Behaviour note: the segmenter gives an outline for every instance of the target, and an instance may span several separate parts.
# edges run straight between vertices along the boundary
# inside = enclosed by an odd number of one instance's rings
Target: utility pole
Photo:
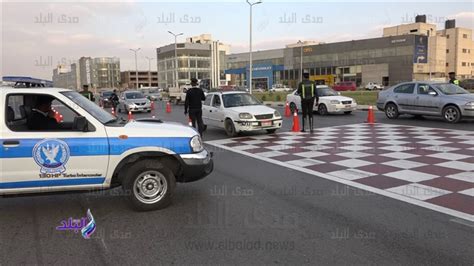
[[[251,95],[252,93],[252,79],[253,71],[252,52],[252,7],[255,5],[260,4],[263,2],[261,0],[257,0],[259,1],[253,3],[248,0],[246,1],[249,5],[250,9],[250,21],[249,25],[250,29],[250,33],[249,56],[249,79],[248,77],[249,91]]]
[[[168,31],[170,34],[174,36],[175,40],[175,44],[174,48],[175,54],[175,88],[177,88],[179,87],[178,78],[178,66],[177,49],[177,37],[181,35],[183,35],[183,33],[176,34],[170,31]]]
[[[151,61],[155,59],[154,58],[146,57],[144,57],[148,60],[149,68],[148,76],[149,82],[149,87],[151,87],[151,82],[152,84],[151,79]]]
[[[135,49],[129,49],[134,52],[135,58],[135,62],[136,78],[136,89],[138,89],[138,72],[137,57],[137,52],[142,48],[139,48]]]

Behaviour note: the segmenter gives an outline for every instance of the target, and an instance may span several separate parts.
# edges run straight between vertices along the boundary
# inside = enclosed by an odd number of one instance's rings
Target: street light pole
[[[149,71],[148,75],[149,81],[149,87],[151,87],[151,61],[155,59],[154,58],[146,57],[144,57],[148,60],[149,66]]]
[[[137,57],[137,52],[142,48],[139,48],[135,49],[129,49],[134,52],[135,58],[135,62],[136,78],[136,89],[138,89],[138,72]]]
[[[174,49],[175,53],[175,88],[177,88],[179,87],[178,80],[178,66],[177,49],[177,37],[181,35],[183,35],[183,33],[176,34],[172,33],[174,32],[168,31],[170,34],[174,36],[175,40],[175,45]]]
[[[252,78],[253,72],[252,53],[252,9],[253,5],[260,4],[262,3],[261,0],[257,0],[259,1],[253,3],[248,0],[245,1],[249,4],[250,10],[250,20],[249,24],[250,30],[249,56],[249,79],[248,77],[249,91],[251,95],[252,93]]]
[[[302,82],[303,78],[303,50],[303,43],[300,39],[298,42],[299,45],[300,43],[300,82]]]

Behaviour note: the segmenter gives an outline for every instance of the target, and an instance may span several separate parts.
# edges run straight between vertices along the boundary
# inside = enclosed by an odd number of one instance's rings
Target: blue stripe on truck
[[[7,189],[26,188],[45,187],[64,186],[87,185],[92,185],[103,184],[105,180],[104,176],[97,178],[89,178],[67,179],[41,180],[30,181],[12,182],[8,182],[0,183],[0,189]]]
[[[68,144],[70,150],[71,156],[101,156],[110,155],[119,155],[131,149],[141,147],[150,146],[169,149],[177,154],[183,154],[192,153],[190,145],[190,138],[182,137],[135,137],[126,139],[112,138],[60,138]],[[28,158],[32,156],[33,147],[40,141],[45,139],[18,139],[12,138],[9,140],[19,140],[21,144],[16,147],[0,147],[0,158]],[[0,146],[3,141],[8,139],[0,139]]]

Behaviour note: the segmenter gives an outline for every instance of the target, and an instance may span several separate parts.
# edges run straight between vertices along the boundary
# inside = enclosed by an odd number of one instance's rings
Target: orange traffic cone
[[[152,111],[155,110],[155,102],[153,101],[151,101],[151,109]]]
[[[286,101],[285,112],[285,117],[290,117],[291,115],[291,111],[289,105],[288,101],[287,103]]]
[[[296,110],[295,111],[293,117],[293,123],[292,132],[300,132],[299,120]]]
[[[63,122],[63,115],[60,114],[59,117],[60,122]]]
[[[112,106],[111,110],[111,114],[114,116],[116,116],[115,110]]]
[[[171,106],[169,100],[166,104],[166,113],[171,113]]]
[[[128,118],[129,122],[131,120],[133,120],[133,115],[131,111],[129,111],[128,114]]]
[[[375,123],[375,119],[374,115],[373,106],[369,106],[368,113],[368,115],[366,123],[373,124]]]
[[[188,124],[191,128],[193,125],[192,124],[192,120],[189,116],[188,123]]]

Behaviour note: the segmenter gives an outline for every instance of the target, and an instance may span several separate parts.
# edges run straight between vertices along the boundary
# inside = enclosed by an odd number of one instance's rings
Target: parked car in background
[[[122,94],[119,98],[118,112],[126,112],[128,113],[129,111],[134,112],[151,112],[151,103],[149,99],[147,99],[143,93],[139,91],[126,91],[122,93]]]
[[[474,117],[474,95],[459,86],[448,83],[440,83],[427,81],[407,82],[399,84],[380,92],[377,101],[377,108],[385,113],[389,119],[396,119],[402,114],[409,114],[417,116],[424,116],[422,115],[443,117],[445,121],[452,123],[458,122],[464,117]]]
[[[366,86],[365,87],[366,90],[381,90],[385,87],[382,85],[378,84],[374,82],[368,82]]]
[[[150,101],[154,101],[161,100],[161,94],[158,89],[157,87],[142,87],[144,88],[140,88],[140,90]]]
[[[342,81],[344,82],[339,82],[335,84],[332,88],[336,91],[356,91],[357,87],[355,82],[351,81]]]
[[[293,90],[293,89],[284,85],[280,84],[274,84],[270,90],[272,92],[288,92]]]
[[[319,97],[319,104],[315,103],[314,107],[314,111],[318,111],[319,115],[335,114],[342,113],[347,114],[351,113],[357,109],[357,104],[355,100],[349,97],[342,96],[337,92],[332,89],[326,85],[317,85],[316,87]],[[291,93],[287,95],[287,99],[286,99],[290,106],[292,113],[296,110],[301,110],[301,99],[299,95],[297,95],[297,89]]]
[[[113,105],[110,99],[110,98],[112,95],[113,91],[101,91],[99,97],[99,105],[105,108],[111,108]]]
[[[460,81],[460,86],[467,90],[474,90],[474,79],[467,79]]]
[[[237,135],[240,132],[246,132],[266,130],[269,133],[273,133],[282,126],[282,116],[278,111],[265,105],[249,93],[236,91],[228,91],[224,92],[213,92],[208,94],[203,104],[203,119],[206,124],[212,126],[225,129],[227,135],[232,137]]]

